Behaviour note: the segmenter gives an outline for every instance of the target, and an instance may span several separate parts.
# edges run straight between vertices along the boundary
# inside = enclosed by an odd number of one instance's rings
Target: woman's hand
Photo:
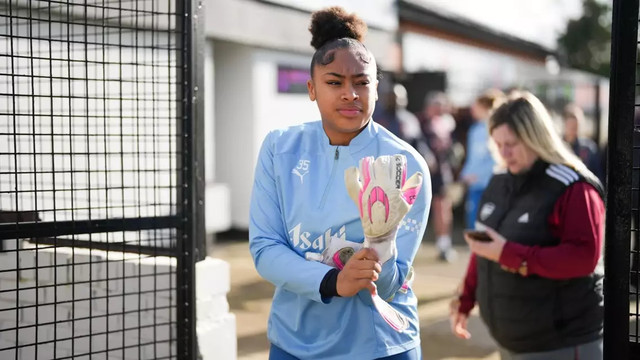
[[[337,279],[336,289],[339,295],[343,297],[348,297],[353,296],[363,289],[368,289],[372,294],[376,294],[376,286],[374,283],[378,278],[381,271],[381,266],[378,262],[378,257],[374,249],[368,248],[363,248],[352,256],[347,262],[344,267],[339,273]]]
[[[462,313],[458,311],[460,301],[456,298],[451,301],[450,306],[450,320],[451,330],[454,335],[459,338],[464,339],[470,339],[471,335],[467,328],[468,319],[468,315]]]
[[[465,234],[464,237],[469,246],[471,251],[479,256],[483,257],[487,259],[498,263],[504,246],[507,240],[501,235],[492,229],[485,226],[484,230],[491,239],[492,240],[488,242],[476,241],[471,237]]]
[[[467,185],[472,185],[474,184],[478,181],[478,177],[476,175],[472,174],[469,174],[462,177],[462,181]]]

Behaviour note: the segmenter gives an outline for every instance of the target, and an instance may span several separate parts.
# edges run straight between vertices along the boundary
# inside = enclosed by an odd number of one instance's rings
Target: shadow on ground
[[[487,357],[496,352],[496,346],[492,339],[488,336],[486,329],[477,315],[469,318],[468,328],[472,335],[472,339],[468,340],[460,339],[451,334],[449,320],[441,320],[428,324],[421,325],[421,341],[422,355],[424,359],[434,360],[456,358],[464,358],[475,359]]]
[[[437,360],[455,358],[464,358],[475,359],[488,357],[495,352],[495,346],[488,345],[486,341],[482,341],[483,345],[478,345],[477,342],[468,341],[456,338],[448,330],[448,321],[441,321],[421,327],[421,332],[422,354],[424,359]],[[239,357],[247,356],[256,353],[263,352],[270,347],[265,331],[260,333],[238,337],[237,341]],[[483,336],[482,327],[478,318],[472,316],[469,325],[471,331],[476,337]]]
[[[261,332],[256,334],[251,335],[241,336],[237,338],[237,354],[239,358],[256,353],[268,351],[270,344],[267,338],[266,332]]]
[[[248,310],[246,304],[253,301],[260,300],[271,299],[274,293],[275,287],[270,283],[261,279],[242,285],[234,285],[226,296],[231,310]]]

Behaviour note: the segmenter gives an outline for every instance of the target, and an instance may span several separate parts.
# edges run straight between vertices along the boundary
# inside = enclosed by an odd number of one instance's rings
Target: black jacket
[[[495,339],[504,348],[517,353],[547,351],[589,342],[601,338],[603,317],[602,274],[594,273],[589,276],[564,280],[555,280],[534,275],[525,277],[503,270],[498,263],[477,257],[478,283],[476,298],[479,304],[481,316]],[[514,175],[507,173],[494,175],[483,195],[478,212],[478,221],[496,230],[508,240],[529,246],[553,246],[559,244],[559,239],[553,237],[548,224],[548,219],[558,199],[573,182],[584,181],[591,183],[603,194],[599,182],[587,179],[566,166],[549,164],[539,160],[525,175]]]

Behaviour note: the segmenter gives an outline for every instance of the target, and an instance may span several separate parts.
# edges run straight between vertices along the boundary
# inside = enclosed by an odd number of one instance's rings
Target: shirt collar
[[[528,180],[533,178],[544,172],[549,164],[543,160],[539,158],[534,163],[529,170],[518,174],[510,174],[513,180],[516,189],[518,189],[525,184]]]
[[[350,144],[345,146],[341,145],[331,145],[328,137],[325,132],[321,121],[318,122],[319,126],[319,130],[320,140],[323,145],[323,149],[327,152],[334,153],[337,146],[344,148],[348,148],[350,153],[356,153],[364,148],[375,139],[379,131],[379,125],[372,120],[371,119],[359,134],[351,140]]]

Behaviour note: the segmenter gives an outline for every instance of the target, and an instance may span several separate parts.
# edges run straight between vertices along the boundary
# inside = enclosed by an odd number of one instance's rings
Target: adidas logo
[[[518,223],[528,223],[529,221],[529,215],[528,213],[524,213],[524,214],[520,216],[517,220]]]

